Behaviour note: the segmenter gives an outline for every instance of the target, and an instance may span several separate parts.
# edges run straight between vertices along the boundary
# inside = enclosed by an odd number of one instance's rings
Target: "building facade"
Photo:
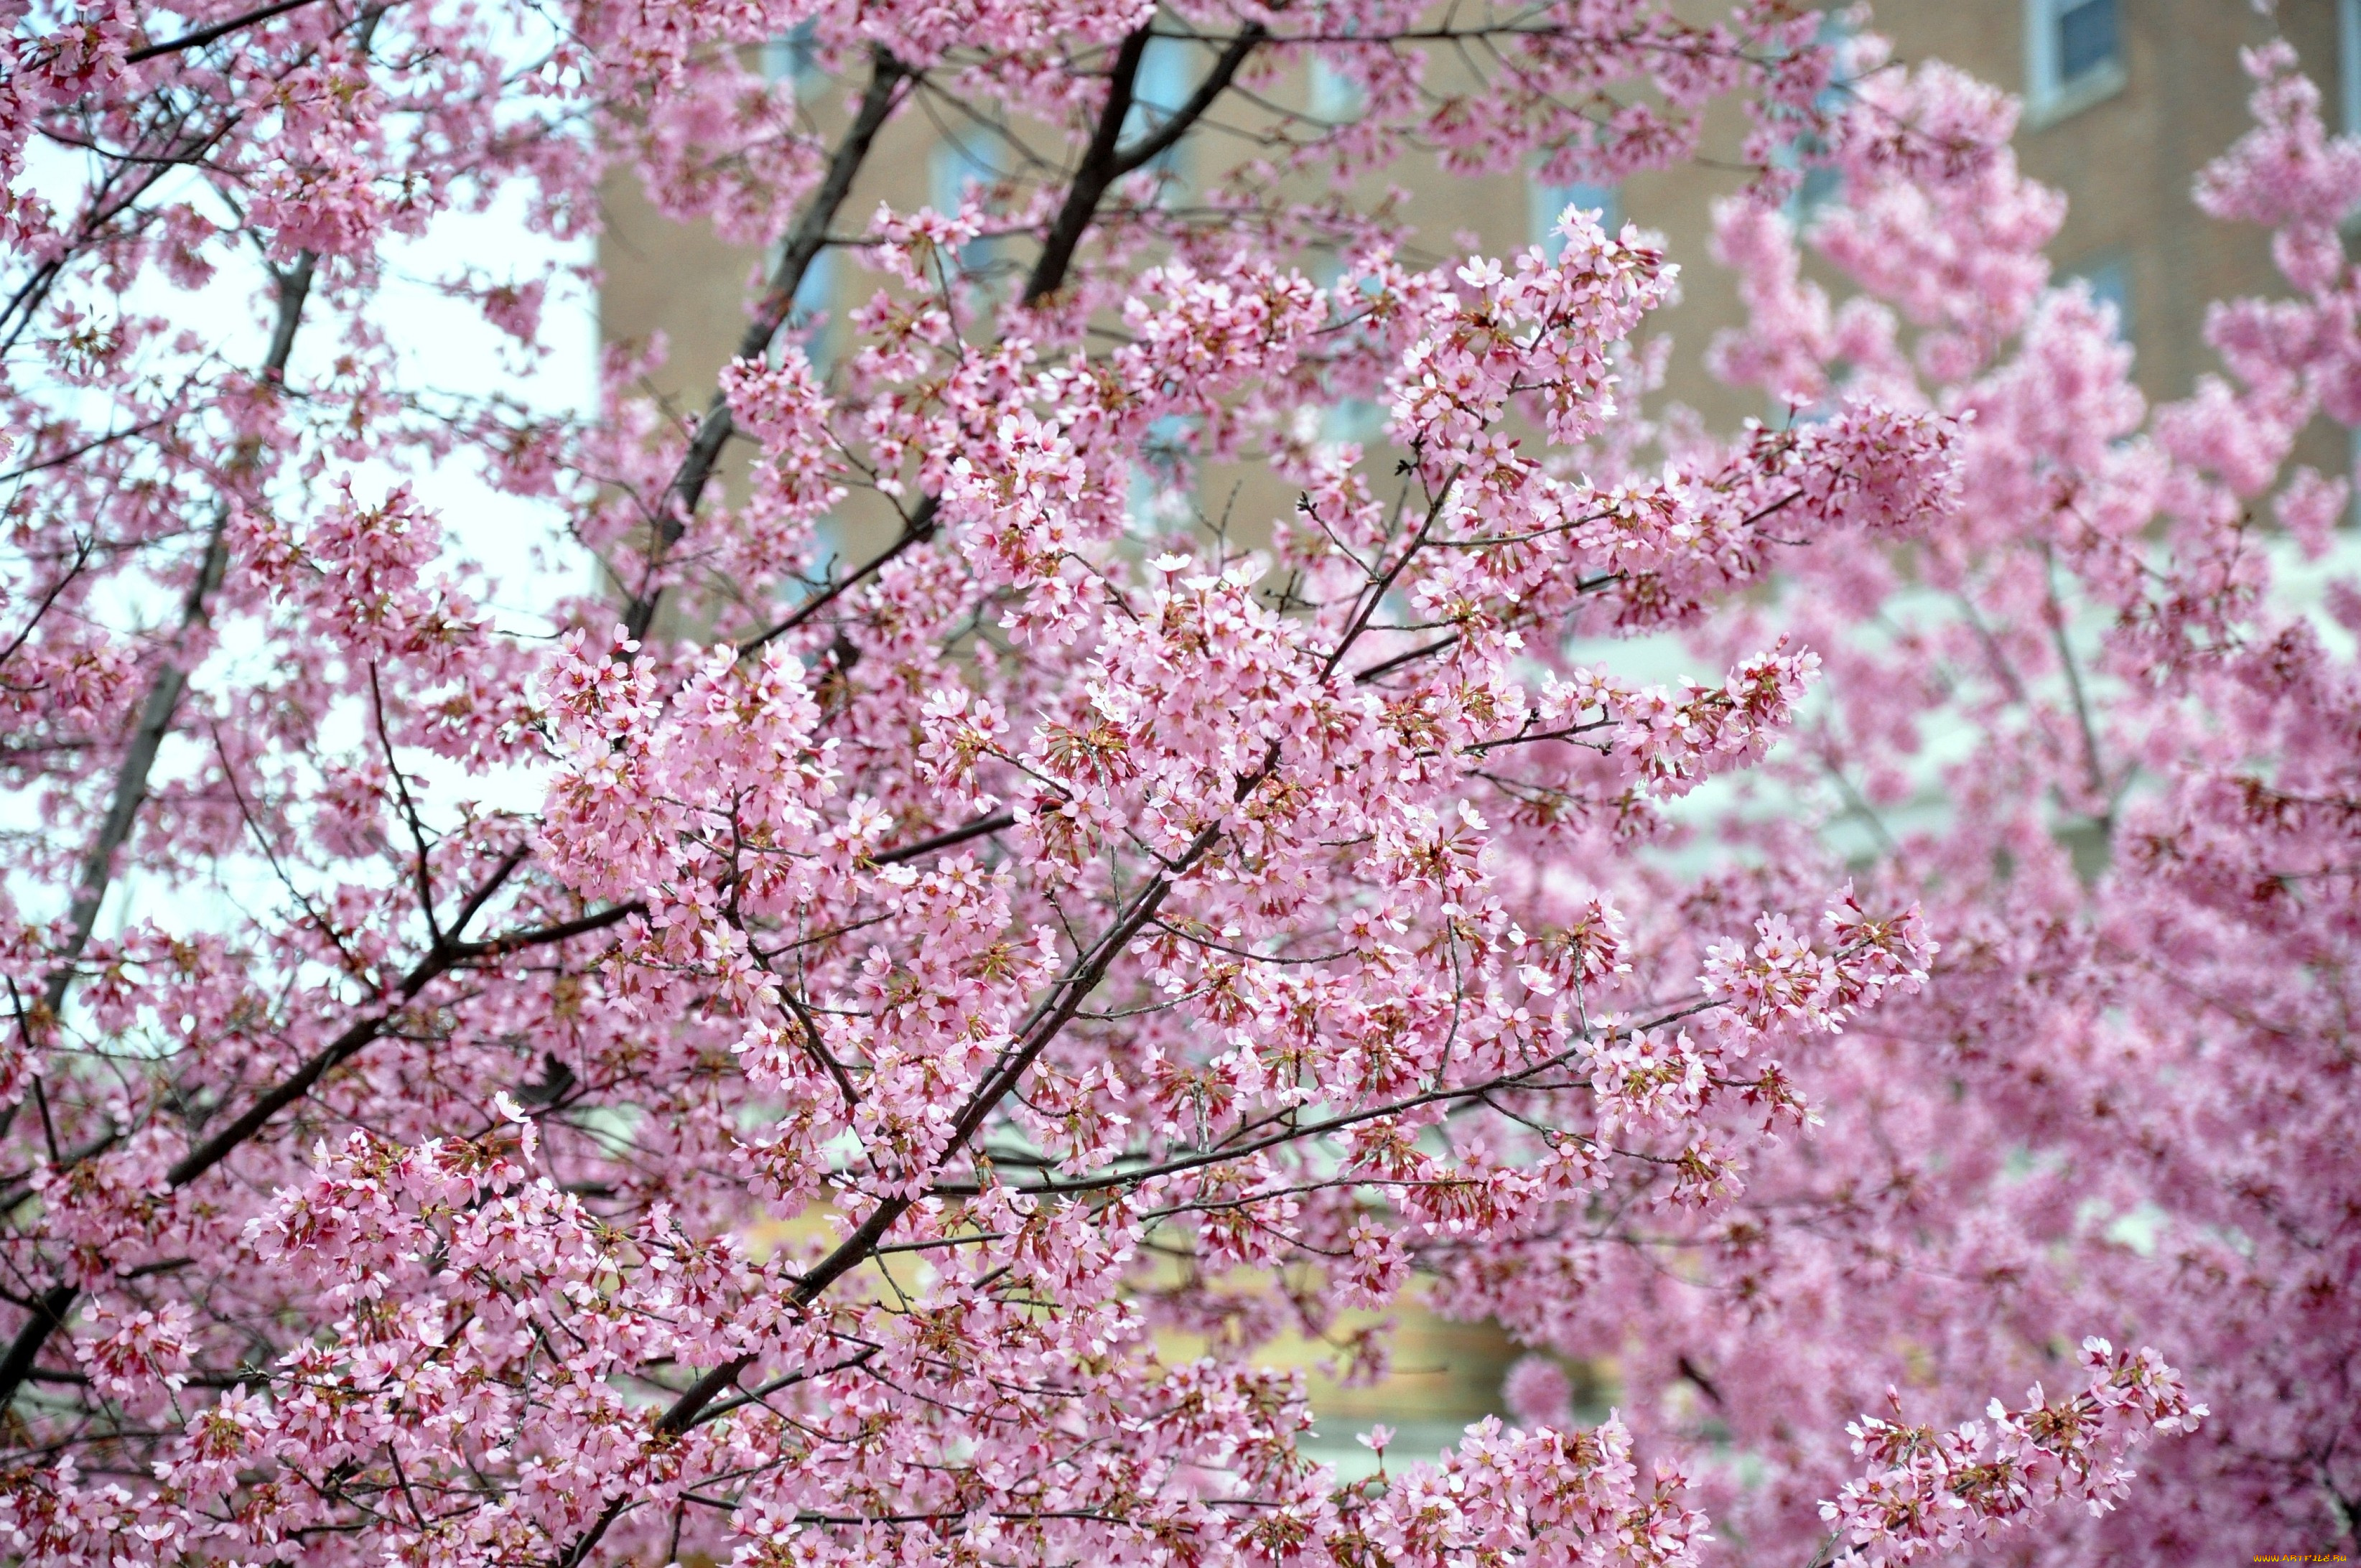
[[[2195,174],[2247,126],[2239,51],[2279,33],[2290,38],[2323,90],[2334,128],[2361,132],[2361,0],[2280,0],[2273,18],[2241,0],[1882,0],[1870,24],[1893,39],[1900,61],[1942,59],[2018,93],[2026,104],[2015,144],[2025,171],[2068,196],[2068,218],[2051,253],[2060,275],[2081,277],[2114,305],[2136,354],[2135,375],[2152,400],[2179,397],[2216,363],[2202,334],[2209,302],[2277,288],[2263,232],[2206,220],[2190,198]],[[1699,360],[1711,334],[1741,319],[1733,281],[1707,259],[1707,214],[1713,198],[1736,187],[1737,175],[1687,166],[1633,179],[1625,188],[1552,187],[1510,176],[1451,180],[1411,168],[1398,172],[1411,192],[1404,214],[1438,255],[1462,236],[1496,253],[1541,239],[1565,202],[1598,206],[1662,232],[1684,270],[1683,301],[1655,323],[1675,334],[1673,392],[1716,418],[1763,411],[1705,378]],[[706,388],[740,335],[761,253],[659,216],[627,176],[609,181],[601,248],[600,335],[612,344],[665,334],[671,356],[656,384],[688,399]],[[864,216],[882,199],[902,205],[953,203],[964,181],[991,177],[983,159],[922,122],[895,125],[843,210]],[[837,312],[867,291],[852,268],[823,263],[807,285],[804,306]],[[1316,74],[1301,89],[1314,113],[1341,108]],[[775,73],[803,71],[794,45],[783,42],[765,60]],[[1180,95],[1185,76],[1159,88],[1152,60],[1142,95]]]

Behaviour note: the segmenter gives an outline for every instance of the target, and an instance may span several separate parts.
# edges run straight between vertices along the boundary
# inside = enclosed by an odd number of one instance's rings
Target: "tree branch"
[[[115,858],[130,835],[146,795],[153,765],[187,683],[189,642],[208,617],[210,600],[225,570],[230,503],[225,499],[215,509],[198,570],[184,599],[180,627],[148,687],[129,742],[117,769],[106,816],[79,866],[76,888],[69,908],[67,935],[43,988],[43,1002],[50,1017],[60,1014],[111,883]],[[311,289],[316,258],[307,250],[290,269],[277,274],[277,315],[270,348],[260,371],[262,379],[274,384],[281,379]]]
[[[1058,291],[1067,282],[1077,249],[1105,193],[1115,181],[1144,165],[1180,139],[1230,85],[1242,63],[1268,34],[1257,23],[1228,42],[1216,64],[1191,98],[1162,126],[1127,149],[1118,146],[1123,125],[1134,104],[1137,73],[1153,30],[1146,27],[1125,38],[1113,66],[1108,97],[1026,286],[1022,302],[1032,306]],[[806,623],[824,607],[873,576],[910,548],[933,537],[940,502],[931,494],[923,498],[894,541],[846,577],[829,585],[800,603],[775,623],[737,645],[741,658]]]
[[[941,1158],[953,1158],[1072,1017],[1126,946],[1154,916],[1175,883],[1211,849],[1222,833],[1219,820],[1203,828],[1182,856],[1148,883],[1036,1008],[1018,1036],[1022,1043],[978,1085],[955,1122]],[[793,1310],[806,1309],[840,1278],[868,1259],[893,1225],[914,1205],[912,1198],[895,1197],[882,1201],[865,1221],[798,1280],[788,1299]],[[749,1352],[714,1367],[684,1391],[655,1423],[657,1434],[669,1438],[688,1431],[715,1399],[731,1388],[758,1358]],[[631,1501],[627,1495],[612,1501],[589,1530],[555,1560],[557,1568],[577,1568]],[[1260,769],[1240,781],[1236,797],[1241,800],[1276,767],[1276,743]]]
[[[1004,830],[1015,824],[1014,813],[1003,812],[972,821],[965,825],[901,847],[881,852],[871,859],[879,865],[899,864],[979,838]]]
[[[1227,89],[1251,51],[1268,38],[1267,29],[1259,23],[1251,23],[1227,42],[1211,71],[1191,96],[1165,121],[1132,146],[1117,153],[1115,172],[1118,178],[1142,168],[1176,144]]]
[[[242,28],[312,4],[314,0],[274,0],[276,2],[214,24],[198,28],[165,42],[148,45],[126,53],[126,64],[137,64],[148,60],[204,45]]]
[[[792,232],[734,357],[757,361],[765,356],[808,270],[826,246],[829,228],[880,133],[899,101],[902,84],[914,74],[888,50],[880,45],[872,49],[873,71],[853,119]],[[643,640],[652,627],[664,591],[654,579],[669,549],[684,535],[734,427],[726,395],[717,389],[666,493],[656,524],[656,546],[651,553],[641,587],[626,607],[624,624],[633,641]]]

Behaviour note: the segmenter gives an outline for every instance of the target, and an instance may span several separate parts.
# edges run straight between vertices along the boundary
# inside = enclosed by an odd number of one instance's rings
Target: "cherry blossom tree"
[[[2130,352],[2086,291],[2046,288],[2041,252],[2063,208],[1998,154],[1957,184],[1848,171],[1845,196],[1803,238],[1760,203],[1721,210],[1717,246],[1742,278],[1750,324],[1713,348],[1721,373],[1807,410],[1852,397],[1955,421],[1963,503],[1949,526],[1877,557],[1806,551],[1783,565],[1779,597],[1713,615],[1692,635],[1702,649],[1776,627],[1820,652],[1827,696],[1770,763],[1784,810],[1727,815],[1721,839],[1788,879],[1828,852],[1797,828],[1797,800],[1874,838],[1876,900],[1915,895],[1944,948],[1927,987],[1854,1025],[1813,1088],[1827,1125],[1757,1158],[1743,1199],[1676,1228],[1692,1266],[1641,1272],[1637,1249],[1555,1237],[1465,1263],[1463,1311],[1496,1310],[1534,1343],[1574,1357],[1609,1353],[1672,1430],[1775,1459],[1763,1486],[1723,1475],[1706,1496],[1748,1561],[1827,1521],[1871,1561],[1975,1535],[2010,1422],[1940,1431],[1940,1397],[2012,1364],[2050,1376],[2067,1320],[2152,1339],[2183,1359],[2211,1413],[2195,1438],[2160,1447],[2118,1512],[2049,1519],[2012,1557],[2166,1564],[2257,1550],[2349,1554],[2356,1542],[2356,1217],[2350,974],[2361,598],[2339,530],[2350,487],[2292,461],[2306,427],[2355,424],[2355,280],[2337,231],[2361,197],[2361,147],[2323,135],[2316,90],[2281,46],[2248,56],[2257,128],[2206,172],[2195,195],[2215,218],[2268,224],[2291,298],[2218,305],[2207,330],[2229,373],[2151,412],[2129,381]],[[1942,116],[1998,150],[2013,127],[2013,105],[1956,75],[1864,73],[1856,90],[1900,121]],[[1538,1415],[1564,1401],[1538,1364],[1522,1398]],[[1932,785],[1950,810],[1893,827]],[[1756,869],[1714,894],[1748,897],[1767,873]],[[1808,280],[1806,251],[1844,292]]]
[[[18,5],[0,71],[9,818],[0,1534],[24,1563],[1885,1563],[1957,1550],[2057,1563],[2351,1548],[2361,1488],[2354,955],[2361,827],[2361,591],[2306,609],[2286,567],[2333,546],[2348,485],[2292,463],[2308,425],[2361,422],[2361,288],[2337,238],[2361,175],[2284,49],[2256,54],[2257,129],[2201,186],[2215,217],[2269,225],[2290,297],[2218,308],[2224,377],[2151,413],[2098,304],[2048,277],[2059,203],[2015,170],[2004,95],[1773,3],[1699,27],[1657,0],[1445,9],[1385,3],[353,5],[231,3],[147,16]],[[697,414],[665,408],[619,351],[596,419],[439,383],[379,308],[403,247],[444,218],[514,202],[554,237],[589,233],[609,173],[768,254],[741,349]],[[1674,262],[1647,234],[1566,213],[1558,252],[1433,260],[1368,176],[1416,165],[1609,179],[1705,155],[1753,170],[1716,225],[1750,315],[1711,360],[1793,417],[1717,431],[1661,395]],[[1283,1332],[1328,1341],[1348,1376],[1383,1374],[1386,1310],[1414,1290],[1532,1347],[1503,1393],[1516,1419],[1347,1481],[1306,1453],[1307,1390],[1263,1353]],[[521,622],[429,480],[460,467],[545,518],[599,584]],[[947,211],[863,204],[882,137],[928,113],[1005,138],[1016,172]],[[555,278],[467,267],[434,280],[530,355]],[[1263,471],[1298,499],[1264,520],[1135,502],[1219,463]],[[864,274],[844,354],[815,367],[793,303],[824,252]],[[1360,101],[1349,124],[1288,108],[1315,61]],[[1565,1369],[1609,1368],[1618,1413],[1577,1420]],[[1841,190],[1801,233],[1783,204],[1809,160]],[[819,70],[768,82],[755,51],[798,28]],[[1142,95],[1151,47],[1191,60],[1180,104]],[[1620,650],[1675,645],[1698,678],[1651,685]],[[1378,400],[1381,437],[1323,440],[1323,411]],[[1747,132],[1708,148],[1705,111],[1733,101]],[[1220,142],[1189,186],[1167,155]]]

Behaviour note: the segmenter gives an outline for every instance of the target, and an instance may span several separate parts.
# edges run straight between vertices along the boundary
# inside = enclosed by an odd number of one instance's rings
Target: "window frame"
[[[2111,307],[2114,313],[2114,341],[2136,350],[2137,301],[2132,249],[2122,246],[2112,246],[2090,254],[2076,264],[2060,271],[2057,279],[2059,284],[2082,283],[2096,303]]]
[[[2337,49],[2339,73],[2340,131],[2346,136],[2361,136],[2361,0],[2337,0]]]
[[[2082,0],[2113,5],[2115,18],[2115,51],[2110,59],[2070,81],[2061,79],[2060,32],[2065,11],[2070,7],[2069,0],[2024,0],[2026,105],[2029,128],[2045,128],[2116,95],[2128,84],[2124,0]]]

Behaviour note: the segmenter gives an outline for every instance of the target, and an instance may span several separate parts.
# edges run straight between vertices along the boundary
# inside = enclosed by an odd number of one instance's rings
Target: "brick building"
[[[2237,51],[2283,34],[2322,89],[2332,129],[2361,130],[2361,0],[2280,0],[2274,19],[2240,0],[1879,0],[1872,26],[1894,40],[1898,60],[1942,60],[2019,94],[2024,105],[2015,146],[2023,170],[2069,198],[2068,218],[2049,254],[2060,276],[2081,276],[2113,303],[2136,350],[2135,377],[2152,400],[2179,397],[2218,362],[2202,337],[2205,307],[2215,299],[2279,291],[2263,230],[2217,224],[2197,211],[2190,194],[2197,172],[2247,129],[2247,86]],[[1639,220],[1664,230],[1682,260],[1703,259],[1702,214],[1713,179],[1691,169],[1631,181],[1624,209]],[[1679,331],[1685,349],[1740,317],[1731,280],[1709,264],[1688,267]],[[1702,407],[1716,407],[1714,394],[1689,377],[1677,389]]]

